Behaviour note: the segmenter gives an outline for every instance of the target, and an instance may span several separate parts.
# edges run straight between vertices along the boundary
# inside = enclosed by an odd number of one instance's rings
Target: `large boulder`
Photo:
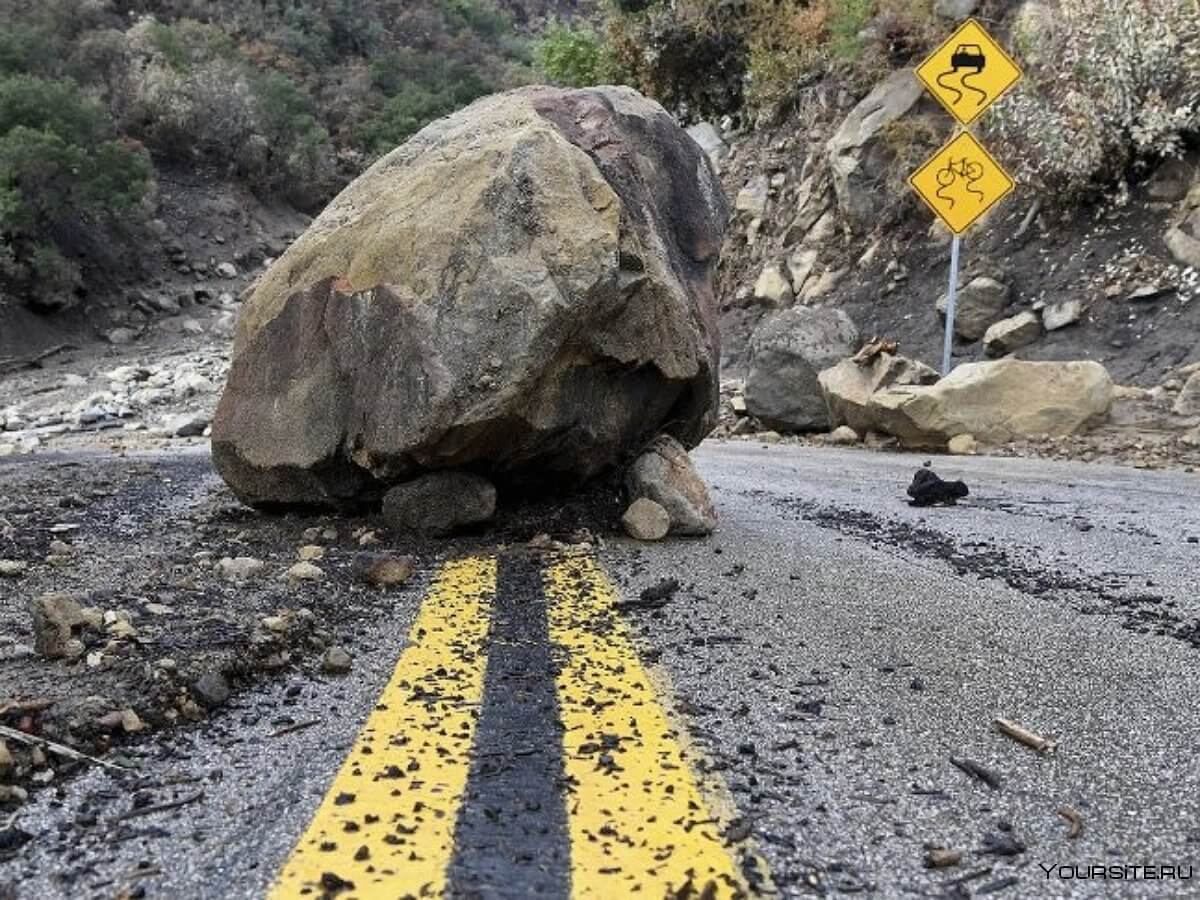
[[[830,425],[834,427],[844,425],[861,434],[878,428],[868,409],[870,399],[876,392],[894,386],[926,385],[935,383],[940,377],[935,370],[921,362],[902,356],[881,352],[864,365],[852,359],[845,359],[819,373],[818,379],[829,413]]]
[[[983,441],[998,442],[1025,437],[1073,434],[1105,418],[1114,399],[1114,386],[1104,366],[1092,361],[1062,362],[1034,362],[1008,359],[960,365],[949,375],[932,386],[896,386],[874,393],[867,408],[876,430],[895,435],[907,447],[941,448],[956,435],[970,434]]]
[[[751,336],[751,357],[745,392],[747,411],[770,428],[782,431],[829,431],[830,417],[818,379],[819,373],[855,351],[859,342],[858,330],[847,314],[838,309],[794,307],[764,319]]]
[[[716,419],[719,342],[712,279],[729,210],[709,159],[660,106],[628,88],[573,90],[533,87],[483,99],[427,127],[348,186],[249,292],[239,320],[229,378],[213,424],[213,461],[240,498],[254,504],[340,505],[378,497],[388,486],[436,469],[468,468],[497,480],[578,483],[615,465],[663,430],[692,447],[712,429]]]
[[[883,189],[891,153],[882,137],[884,127],[905,115],[921,98],[924,88],[911,70],[903,69],[892,73],[853,108],[826,145],[838,206],[847,218],[858,224],[870,224],[880,211],[888,194]]]
[[[1009,300],[1009,288],[1002,283],[987,277],[976,277],[956,292],[954,331],[957,336],[967,341],[975,341],[984,336],[990,326],[1001,318]],[[948,293],[943,293],[936,302],[936,310],[943,322],[948,308]]]

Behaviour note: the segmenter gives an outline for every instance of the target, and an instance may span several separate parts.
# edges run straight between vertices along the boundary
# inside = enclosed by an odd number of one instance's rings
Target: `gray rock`
[[[411,556],[396,556],[384,553],[361,553],[354,559],[354,570],[358,577],[370,584],[384,589],[405,585],[415,570],[415,562]]]
[[[754,286],[754,295],[756,299],[762,300],[775,307],[785,307],[791,304],[794,298],[792,285],[782,272],[779,265],[772,263],[764,267]]]
[[[666,510],[659,504],[645,497],[639,497],[632,502],[622,517],[622,526],[628,536],[641,541],[658,541],[666,536],[670,529],[670,518]]]
[[[635,460],[626,474],[626,490],[631,498],[647,498],[659,504],[668,514],[671,533],[685,535],[706,535],[712,533],[717,523],[717,514],[703,479],[697,473],[685,448],[671,436],[663,435],[655,439]]]
[[[27,565],[24,561],[9,559],[0,559],[0,578],[18,578],[24,575],[27,569]]]
[[[475,474],[450,470],[445,470],[428,474],[392,488],[385,494],[383,502],[383,516],[390,526],[398,531],[423,533],[438,536],[446,535],[459,528],[486,522],[494,516],[496,505],[496,489],[488,480]]]
[[[1190,376],[1177,397],[1173,406],[1173,412],[1177,415],[1190,417],[1195,416],[1200,416],[1200,372],[1196,372]]]
[[[1167,232],[1164,239],[1167,246],[1174,257],[1180,264],[1200,269],[1200,182],[1197,181],[1181,204],[1174,223]]]
[[[840,425],[831,432],[829,436],[830,443],[847,446],[857,444],[860,439],[859,435],[854,429],[844,425]]]
[[[1042,335],[1042,327],[1038,315],[1030,311],[1026,311],[1017,315],[997,322],[988,328],[983,338],[985,351],[989,356],[998,357],[1025,347],[1037,340]]]
[[[224,557],[215,566],[218,575],[228,581],[243,582],[262,574],[265,568],[265,564],[262,560],[251,557],[242,557],[234,558]]]
[[[251,289],[241,308],[229,376],[213,425],[213,462],[241,500],[254,504],[349,505],[430,470],[465,467],[509,480],[578,484],[614,467],[657,434],[667,430],[690,448],[716,426],[719,341],[713,277],[728,218],[727,202],[708,158],[660,106],[625,87],[564,90],[538,86],[485,98],[427,127],[354,181]]]
[[[817,260],[819,252],[814,248],[806,248],[802,247],[797,249],[788,257],[787,266],[791,281],[792,290],[796,293],[802,292]]]
[[[751,338],[751,356],[745,394],[748,412],[770,428],[781,431],[828,431],[830,426],[829,413],[818,380],[818,373],[855,352],[859,339],[858,329],[842,310],[795,307],[766,318],[755,330]]]
[[[906,114],[922,96],[923,86],[909,69],[894,72],[872,90],[848,115],[827,143],[826,148],[833,177],[833,185],[839,207],[848,220],[861,225],[872,224],[886,200],[886,192],[880,189],[889,156],[883,149],[881,134],[885,126]]]
[[[1042,312],[1042,324],[1046,331],[1054,331],[1068,326],[1077,322],[1082,318],[1083,310],[1083,302],[1077,299],[1072,299],[1048,305]]]
[[[164,430],[170,435],[176,437],[186,437],[201,436],[210,423],[209,417],[201,413],[186,413],[173,416],[164,423]]]
[[[104,334],[105,338],[110,344],[117,345],[123,345],[131,343],[137,336],[137,332],[131,328],[125,327],[119,327],[110,330]]]
[[[955,310],[955,334],[964,340],[973,341],[983,337],[989,327],[1001,318],[1009,302],[1009,287],[989,277],[976,277],[957,292]],[[944,321],[948,306],[948,294],[944,294],[937,299],[936,308],[940,318]]]
[[[223,278],[230,279],[238,278],[239,273],[237,268],[233,263],[227,262],[223,262],[216,267],[216,273]]]
[[[227,702],[231,695],[231,688],[226,678],[219,672],[207,672],[194,682],[191,687],[192,692],[200,703],[207,708],[216,708]]]
[[[701,122],[686,128],[687,133],[696,142],[709,158],[716,168],[729,156],[729,147],[715,126],[708,122]]]
[[[322,672],[329,674],[347,674],[352,670],[353,660],[350,654],[340,646],[335,646],[328,649],[323,655],[321,665]]]
[[[763,173],[754,177],[740,190],[735,199],[735,209],[750,218],[761,218],[764,214],[768,203],[770,187],[768,177]]]
[[[83,645],[73,638],[77,631],[89,623],[89,619],[78,602],[68,595],[56,592],[40,595],[31,603],[31,615],[35,651],[48,658],[75,658],[83,652]]]

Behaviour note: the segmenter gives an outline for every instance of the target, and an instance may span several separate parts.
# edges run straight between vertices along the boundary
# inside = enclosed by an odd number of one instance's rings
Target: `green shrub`
[[[7,23],[0,31],[0,74],[31,73],[42,73],[48,70],[48,62],[54,58],[53,43],[50,36],[42,28],[22,23]]]
[[[78,269],[54,245],[55,237],[88,219],[113,219],[140,203],[153,179],[149,157],[137,145],[103,139],[102,111],[69,80],[45,81],[27,76],[0,78],[0,240],[4,263],[0,278],[6,288],[36,306],[61,308],[78,278]]]
[[[381,110],[365,122],[360,130],[360,139],[370,153],[377,154],[388,152],[430,122],[496,90],[497,86],[476,69],[460,61],[403,49],[377,61],[370,67],[373,81],[387,96]]]
[[[551,82],[560,86],[579,87],[597,84],[607,80],[611,64],[607,58],[607,50],[599,36],[588,26],[573,26],[555,21],[549,25],[536,45],[534,54],[538,70]]]

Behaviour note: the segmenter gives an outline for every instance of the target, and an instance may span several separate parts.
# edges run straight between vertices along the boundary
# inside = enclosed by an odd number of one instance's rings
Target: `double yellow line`
[[[563,746],[549,749],[561,755],[570,856],[569,896],[577,898],[739,897],[749,892],[721,837],[721,823],[703,796],[681,743],[613,605],[618,596],[599,566],[587,556],[556,559],[542,571],[551,645],[562,662],[554,675]],[[471,770],[479,711],[484,692],[490,612],[498,581],[495,558],[469,558],[445,565],[428,593],[394,673],[310,823],[275,882],[271,897],[420,898],[446,896],[458,821]]]

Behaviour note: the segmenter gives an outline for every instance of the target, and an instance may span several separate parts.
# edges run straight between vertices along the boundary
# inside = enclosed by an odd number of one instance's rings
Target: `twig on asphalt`
[[[950,756],[950,762],[966,774],[984,783],[992,790],[998,790],[1001,786],[1001,780],[996,773],[978,763],[968,759]]]
[[[275,738],[320,724],[322,720],[318,719],[313,719],[294,723],[290,725],[282,727],[271,733],[269,737]]]
[[[41,737],[30,735],[15,729],[0,725],[0,737],[6,737],[16,741],[32,745],[40,745],[60,756],[64,756],[71,759],[90,762],[111,769],[124,772],[131,771],[130,767],[110,762],[85,754],[70,747]]]
[[[1051,755],[1055,753],[1059,742],[1044,737],[1010,721],[1000,718],[996,718],[993,723],[999,732],[1027,746],[1044,755]]]
[[[1069,805],[1063,805],[1057,811],[1058,815],[1067,820],[1071,824],[1066,836],[1070,839],[1076,839],[1082,832],[1083,825],[1081,814]]]
[[[176,800],[148,806],[126,812],[114,818],[111,824],[118,824],[129,820],[178,808],[202,800],[205,792],[200,791],[192,795]]]

